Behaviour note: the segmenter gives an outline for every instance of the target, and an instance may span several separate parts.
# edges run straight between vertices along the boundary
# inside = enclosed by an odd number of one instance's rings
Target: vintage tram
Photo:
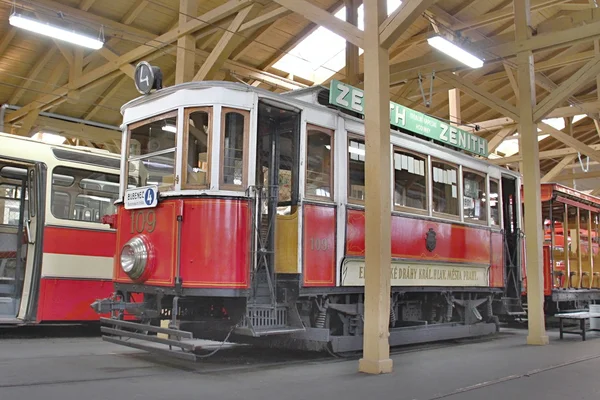
[[[600,225],[600,198],[585,193],[556,183],[546,183],[541,185],[542,218],[544,222],[543,265],[545,308],[546,315],[552,315],[561,311],[581,310],[589,307],[600,300],[600,258],[598,236]],[[527,278],[523,269],[523,296],[527,291]]]
[[[88,305],[100,296],[109,296],[113,291],[112,272],[116,235],[114,230],[103,224],[102,216],[114,214],[114,203],[119,193],[119,176],[120,156],[107,151],[85,147],[49,144],[19,136],[0,133],[0,325],[99,321],[99,316]]]
[[[114,268],[115,294],[91,305],[99,313],[111,312],[111,318],[102,318],[103,340],[152,351],[170,352],[174,356],[194,359],[194,339],[217,339],[312,350],[351,351],[362,347],[365,237],[365,132],[362,117],[362,91],[334,80],[330,88],[319,86],[278,95],[239,83],[209,81],[185,83],[157,90],[123,105],[121,184],[116,214],[110,224],[117,229],[117,247]],[[489,334],[497,330],[494,301],[509,297],[506,289],[509,276],[520,278],[520,175],[484,161],[488,145],[483,139],[428,116],[391,102],[391,157],[392,240],[390,342],[394,345]],[[134,314],[136,322],[123,319]]]

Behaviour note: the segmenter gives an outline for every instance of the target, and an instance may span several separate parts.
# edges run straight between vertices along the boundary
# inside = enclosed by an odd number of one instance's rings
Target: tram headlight
[[[120,265],[124,272],[133,280],[139,279],[144,273],[148,264],[150,256],[150,250],[148,245],[142,237],[136,236],[127,242],[122,248],[120,255]]]

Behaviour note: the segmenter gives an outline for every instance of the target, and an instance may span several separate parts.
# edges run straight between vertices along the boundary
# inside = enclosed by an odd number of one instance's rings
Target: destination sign
[[[447,264],[431,264],[425,265],[393,261],[390,267],[391,286],[475,286],[477,287],[488,286],[488,267],[445,265]],[[346,259],[342,267],[342,286],[364,286],[365,276],[365,262],[361,259]]]
[[[133,189],[128,189],[125,194],[125,198],[124,203],[125,209],[132,210],[130,209],[152,208],[157,206],[158,200],[158,186],[148,186],[146,187],[137,188]]]
[[[445,123],[435,118],[390,101],[390,122],[392,126],[401,128],[427,138],[433,139],[474,154],[486,157],[488,156],[488,142],[483,138]],[[329,103],[333,105],[353,111],[358,113],[364,115],[364,91],[336,80],[332,80],[330,86]]]

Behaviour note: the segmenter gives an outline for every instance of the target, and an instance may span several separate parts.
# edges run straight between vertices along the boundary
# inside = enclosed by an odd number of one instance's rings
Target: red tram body
[[[552,315],[559,311],[583,309],[600,300],[600,257],[598,237],[600,226],[600,198],[585,193],[559,184],[547,183],[541,185],[542,218],[544,222],[543,265],[544,289],[545,302],[544,308],[547,315]],[[523,297],[527,292],[527,278],[523,269]]]
[[[192,338],[230,340],[313,350],[349,350],[362,348],[365,238],[364,188],[364,125],[351,87],[334,80],[330,89],[321,86],[279,95],[232,82],[195,82],[164,88],[123,105],[124,125],[120,199],[110,223],[117,229],[117,247],[114,265],[115,296],[94,302],[93,307],[100,313],[112,312],[112,318],[102,318],[104,340],[157,352],[159,344],[181,349],[170,354],[194,359]],[[485,153],[485,141],[435,119],[392,103],[396,113],[392,118],[391,141],[392,254],[390,312],[390,343],[394,345],[489,334],[498,330],[495,309],[502,309],[503,299],[520,296],[506,291],[512,276],[520,282],[520,177],[515,173],[451,148]],[[132,313],[138,322],[121,320]]]

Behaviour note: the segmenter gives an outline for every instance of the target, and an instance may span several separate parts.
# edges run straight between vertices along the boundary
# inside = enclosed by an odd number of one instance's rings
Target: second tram
[[[113,293],[112,268],[116,238],[114,230],[102,223],[103,216],[115,213],[114,203],[119,194],[119,156],[95,149],[62,145],[52,145],[26,138],[0,133],[0,325],[98,321],[99,317],[88,305],[96,298]]]

